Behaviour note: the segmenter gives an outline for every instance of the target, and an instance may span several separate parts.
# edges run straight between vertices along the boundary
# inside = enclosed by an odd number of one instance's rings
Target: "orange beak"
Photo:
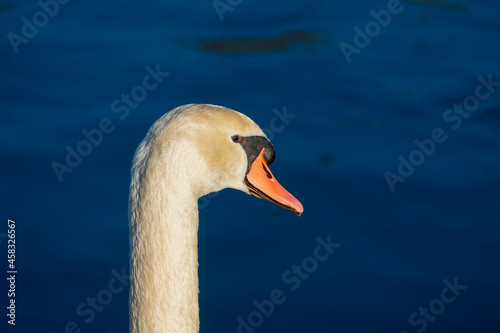
[[[249,188],[250,193],[260,198],[268,200],[275,203],[299,216],[303,213],[303,207],[301,203],[278,183],[269,169],[266,161],[264,158],[264,154],[265,148],[263,148],[258,156],[252,164],[250,169],[245,178],[244,183]]]

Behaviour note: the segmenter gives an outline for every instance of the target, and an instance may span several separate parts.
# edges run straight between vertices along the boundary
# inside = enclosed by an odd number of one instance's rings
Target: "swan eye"
[[[231,138],[233,142],[237,143],[240,142],[241,138],[239,135],[233,135]]]

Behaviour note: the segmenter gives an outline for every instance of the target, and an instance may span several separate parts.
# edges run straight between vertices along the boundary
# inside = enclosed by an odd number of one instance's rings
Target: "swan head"
[[[273,146],[259,126],[248,117],[236,111],[224,107],[205,104],[191,104],[176,108],[163,116],[151,128],[146,139],[153,138],[160,151],[169,156],[169,161],[175,160],[182,171],[178,175],[185,174],[184,181],[188,182],[194,195],[198,198],[209,193],[219,191],[225,188],[233,188],[275,203],[293,212],[299,216],[303,211],[302,204],[278,183],[269,169],[269,165],[275,160],[275,151]]]

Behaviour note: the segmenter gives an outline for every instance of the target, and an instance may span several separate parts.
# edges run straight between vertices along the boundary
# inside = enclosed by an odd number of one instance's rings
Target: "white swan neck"
[[[199,331],[198,287],[198,261],[197,244],[198,216],[197,199],[186,187],[182,179],[163,174],[158,170],[153,170],[151,166],[158,169],[158,163],[149,160],[149,170],[143,166],[135,166],[131,185],[130,208],[131,257],[130,327],[130,332],[135,333],[153,332],[188,333]]]

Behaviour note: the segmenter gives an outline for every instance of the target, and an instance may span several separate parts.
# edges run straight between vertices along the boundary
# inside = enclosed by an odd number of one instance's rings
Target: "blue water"
[[[114,277],[128,273],[128,237],[127,204],[131,162],[134,151],[152,123],[171,108],[188,103],[215,103],[242,111],[266,129],[278,153],[272,169],[278,180],[304,204],[305,212],[300,218],[273,204],[230,189],[200,200],[199,258],[201,332],[273,332],[409,332],[498,332],[500,328],[500,237],[499,206],[500,82],[499,5],[497,1],[422,0],[404,1],[378,24],[370,12],[392,7],[393,1],[302,1],[288,2],[243,0],[219,16],[211,1],[168,3],[164,1],[74,1],[58,6],[57,14],[43,17],[39,3],[25,1],[1,2],[0,76],[1,221],[0,234],[2,332],[128,332],[128,280]],[[7,325],[7,318],[7,218],[16,221],[16,326]],[[67,149],[78,149],[92,150],[58,179],[52,163],[65,164]],[[85,146],[83,130],[97,129],[103,120],[108,131],[97,146]],[[141,88],[149,67],[165,73],[156,87],[148,91]],[[318,237],[336,244],[331,254],[318,247]],[[134,93],[141,102],[121,103],[121,95]],[[36,32],[23,26],[35,16],[39,26]],[[357,50],[346,57],[340,45],[348,45]],[[461,103],[469,103],[461,114],[452,109]],[[356,27],[372,36],[357,37]],[[290,115],[283,121],[276,117],[285,111]],[[254,301],[264,306],[259,313]],[[481,81],[492,81],[486,88]]]

